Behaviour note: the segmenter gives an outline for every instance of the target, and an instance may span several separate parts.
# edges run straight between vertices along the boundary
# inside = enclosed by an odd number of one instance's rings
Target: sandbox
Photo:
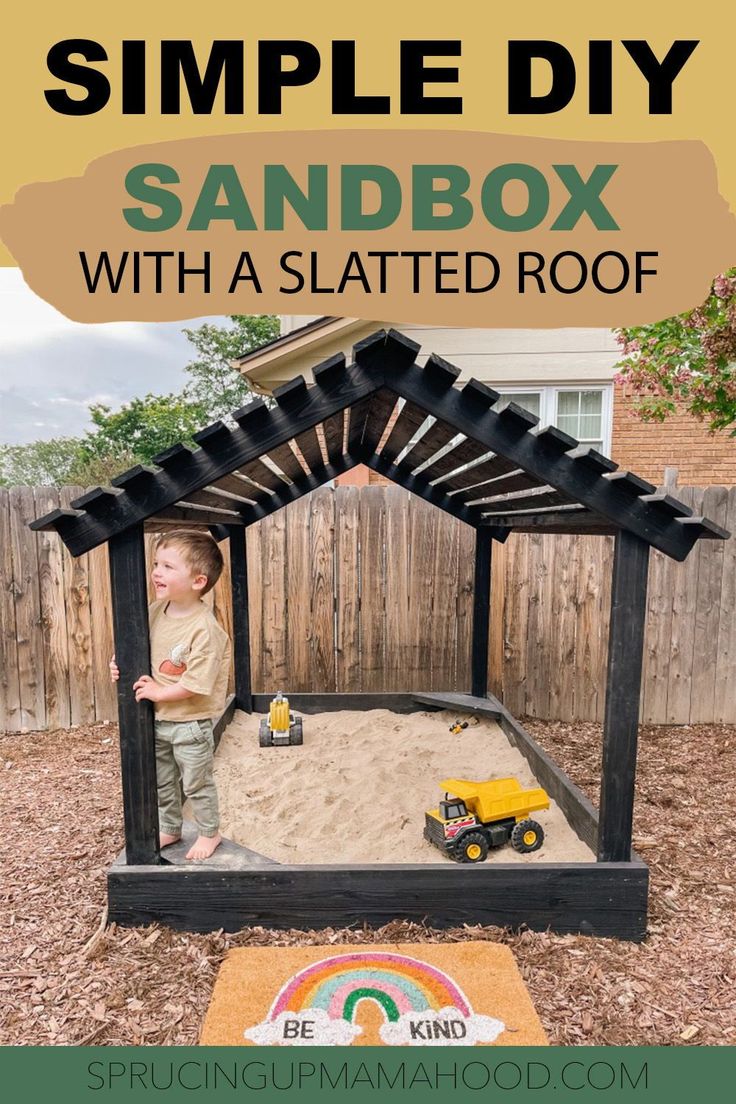
[[[316,713],[304,719],[304,745],[295,747],[258,748],[259,715],[237,712],[221,739],[215,760],[215,775],[220,799],[222,832],[232,841],[283,864],[368,863],[403,864],[453,863],[423,838],[424,810],[436,807],[442,779],[453,777],[481,780],[514,776],[525,788],[540,786],[524,756],[511,744],[496,720],[465,713],[471,724],[457,736],[448,731],[457,714],[444,710],[398,714],[386,708]],[[554,800],[548,810],[533,814],[545,830],[545,843],[539,851],[521,855],[508,845],[491,851],[486,863],[542,863],[593,862],[596,856],[572,828]]]
[[[214,727],[221,744],[215,760],[226,831],[252,845],[229,839],[204,863],[186,861],[187,842],[166,849],[159,865],[130,862],[124,851],[107,874],[111,921],[130,925],[156,921],[187,930],[238,930],[244,926],[313,929],[386,923],[399,917],[440,927],[462,924],[490,924],[643,939],[646,929],[647,868],[634,854],[628,862],[591,861],[599,838],[598,815],[593,805],[496,698],[451,692],[292,694],[291,707],[304,717],[305,741],[301,747],[256,748],[258,720],[268,709],[272,694],[251,694],[250,708],[227,733],[237,711],[234,697]],[[439,783],[451,773],[475,778],[514,774],[525,787],[538,781],[558,807],[543,815],[548,840],[539,851],[522,858],[507,844],[476,865],[449,861],[422,840],[422,816],[442,796]],[[456,737],[447,732],[451,719],[476,716],[479,722]]]

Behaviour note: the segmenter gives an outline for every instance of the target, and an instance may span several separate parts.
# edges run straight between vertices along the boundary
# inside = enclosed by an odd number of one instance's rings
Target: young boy
[[[152,675],[140,674],[133,687],[137,701],[147,700],[154,703],[160,842],[162,849],[181,839],[182,818],[180,784],[192,808],[200,835],[187,853],[187,859],[207,859],[220,845],[218,799],[213,777],[213,718],[221,713],[225,704],[230,658],[230,640],[201,599],[218,581],[223,565],[221,552],[211,535],[181,528],[161,536],[155,546],[152,578],[156,599],[149,608]],[[114,682],[120,677],[114,656],[109,666]]]

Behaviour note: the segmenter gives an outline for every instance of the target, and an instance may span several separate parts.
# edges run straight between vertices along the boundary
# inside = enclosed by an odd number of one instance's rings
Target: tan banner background
[[[18,261],[31,288],[71,318],[88,322],[130,319],[171,320],[212,313],[304,313],[377,318],[390,302],[392,312],[417,323],[429,319],[443,325],[568,326],[640,323],[684,310],[704,297],[713,274],[736,259],[736,222],[718,192],[714,161],[703,143],[584,143],[447,131],[309,131],[219,136],[162,143],[115,152],[93,162],[81,178],[28,185],[0,213],[0,233]],[[549,212],[536,228],[520,232],[494,228],[481,210],[481,185],[496,166],[517,163],[533,165],[549,184]],[[463,230],[412,229],[412,165],[461,165],[469,174],[473,219]],[[341,231],[340,165],[386,165],[401,182],[403,201],[397,220],[383,230]],[[282,164],[305,190],[309,165],[328,166],[328,228],[308,231],[287,202],[283,230],[264,230],[264,165]],[[153,219],[159,208],[130,197],[124,186],[129,169],[140,164],[164,164],[174,168],[180,182],[166,187],[182,201],[182,217],[170,231],[155,232],[132,229],[123,216],[123,208],[141,208]],[[257,229],[237,229],[231,218],[213,220],[205,230],[186,228],[210,165],[234,165]],[[569,231],[550,228],[571,196],[553,166],[573,164],[584,181],[599,163],[619,166],[600,196],[620,229],[598,229],[586,212]],[[91,293],[79,254],[85,252],[87,272],[93,274],[104,249],[119,283],[103,277]],[[528,189],[513,180],[504,189],[504,206],[515,213],[526,210]],[[494,257],[499,276],[492,290],[466,295],[468,254],[473,252],[472,286],[489,287],[496,266],[480,252]],[[386,257],[384,277],[376,252],[428,252],[426,257]],[[545,259],[539,278],[519,276],[523,266],[536,270],[539,261],[522,253],[538,253]],[[646,253],[638,265],[657,274],[636,279],[637,252]],[[365,209],[373,210],[378,200],[371,184]],[[295,295],[298,279],[283,266],[298,269],[305,285]],[[199,270],[209,265],[209,289]],[[236,274],[258,278],[233,281]]]

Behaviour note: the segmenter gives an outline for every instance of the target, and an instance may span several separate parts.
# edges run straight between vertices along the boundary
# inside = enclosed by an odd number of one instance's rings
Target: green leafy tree
[[[79,457],[70,469],[62,483],[79,485],[86,487],[108,484],[113,477],[143,461],[140,457],[131,452],[99,453],[92,455],[86,451],[80,440],[80,448]]]
[[[161,396],[149,394],[142,398],[136,398],[115,411],[100,403],[89,407],[94,430],[87,433],[82,442],[81,458],[86,462],[113,456],[121,459],[120,471],[129,465],[131,458],[133,463],[145,463],[177,442],[192,443],[192,437],[205,423],[205,413],[199,405],[180,396],[170,394]]]
[[[229,315],[231,326],[222,326],[206,323],[195,329],[184,329],[184,334],[197,351],[199,357],[185,365],[190,381],[184,394],[205,413],[205,421],[222,418],[252,400],[253,392],[246,378],[233,367],[234,360],[270,341],[279,335],[279,320],[277,316],[265,315]]]
[[[616,380],[629,386],[633,392],[638,414],[646,421],[663,421],[675,411],[684,410],[707,422],[713,432],[731,427],[731,435],[736,436],[736,288],[736,267],[715,278],[706,301],[694,310],[651,324],[617,330],[617,338],[624,354]]]
[[[78,438],[60,437],[25,445],[0,445],[0,485],[9,486],[28,485],[32,486],[59,485],[73,481],[70,474],[80,460],[81,443]]]

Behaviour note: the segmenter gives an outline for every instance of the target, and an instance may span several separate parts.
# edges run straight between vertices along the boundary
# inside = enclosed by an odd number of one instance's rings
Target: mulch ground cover
[[[106,869],[123,844],[117,729],[112,724],[0,737],[0,797],[4,818],[0,850],[2,881],[0,896],[0,1044],[196,1044],[219,964],[230,946],[490,940],[512,947],[551,1044],[735,1044],[736,963],[733,938],[736,897],[733,856],[736,728],[727,726],[642,727],[633,844],[651,868],[649,935],[640,946],[607,939],[470,926],[442,931],[398,921],[378,929],[273,932],[258,927],[235,934],[192,935],[154,926],[131,929],[103,926]],[[600,726],[528,721],[528,728],[595,803],[600,764]]]

